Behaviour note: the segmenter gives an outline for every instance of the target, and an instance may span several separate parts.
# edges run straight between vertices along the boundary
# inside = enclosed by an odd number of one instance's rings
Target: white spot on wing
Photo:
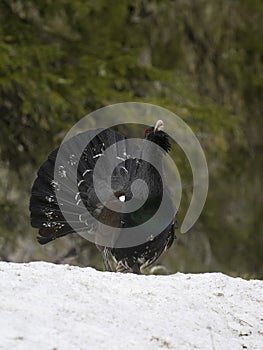
[[[126,200],[125,195],[123,195],[119,197],[119,199],[121,202],[125,202],[125,198]]]

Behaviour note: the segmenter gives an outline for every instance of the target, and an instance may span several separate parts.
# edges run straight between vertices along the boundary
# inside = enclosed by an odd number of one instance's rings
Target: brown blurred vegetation
[[[262,146],[262,98],[262,64],[263,44],[262,31],[263,3],[258,0],[227,0],[217,1],[201,0],[151,1],[145,0],[125,1],[59,0],[55,1],[1,0],[0,5],[0,242],[0,259],[10,261],[46,260],[102,268],[101,261],[94,246],[78,236],[66,237],[44,247],[39,246],[35,241],[36,231],[30,227],[28,205],[31,186],[39,166],[75,122],[88,113],[100,107],[119,102],[133,101],[148,102],[162,106],[173,111],[187,122],[196,133],[206,153],[210,175],[210,188],[203,214],[189,234],[178,236],[177,242],[160,262],[167,266],[170,272],[222,271],[229,274],[261,278],[263,274],[262,261],[263,242],[262,205]],[[183,219],[191,197],[191,172],[183,153],[175,147],[173,154],[185,185],[182,204],[179,213],[179,220]]]

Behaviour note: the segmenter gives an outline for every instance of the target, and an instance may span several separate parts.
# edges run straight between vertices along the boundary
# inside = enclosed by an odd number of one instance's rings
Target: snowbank
[[[2,263],[0,265],[0,349],[46,350],[87,349],[133,350],[174,349],[206,349],[210,350],[263,349],[262,316],[262,292],[263,282],[254,280],[246,281],[239,278],[231,278],[220,273],[200,274],[177,274],[169,276],[142,276],[99,272],[91,268],[83,268],[39,262],[24,264]]]

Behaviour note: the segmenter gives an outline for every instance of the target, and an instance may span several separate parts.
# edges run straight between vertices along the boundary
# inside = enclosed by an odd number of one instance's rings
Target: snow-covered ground
[[[178,274],[167,276],[140,276],[128,274],[106,273],[97,271],[91,268],[83,268],[39,262],[24,264],[7,263],[1,262],[0,267],[0,349],[46,350],[89,349],[125,350],[184,349],[234,350],[239,349],[263,349],[263,326],[262,294],[263,282],[255,280],[247,281],[237,278],[231,278],[220,273],[192,274]]]

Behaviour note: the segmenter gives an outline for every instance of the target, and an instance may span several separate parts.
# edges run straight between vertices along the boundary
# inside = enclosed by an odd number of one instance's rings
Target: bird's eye
[[[148,135],[151,131],[150,127],[149,129],[148,127],[145,131],[145,135]]]

